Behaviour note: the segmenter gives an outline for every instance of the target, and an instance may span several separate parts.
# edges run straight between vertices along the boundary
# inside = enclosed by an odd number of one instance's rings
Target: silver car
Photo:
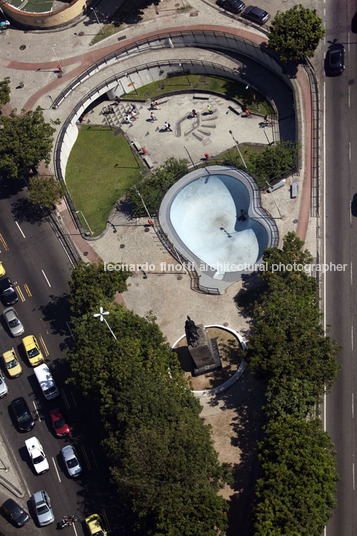
[[[46,491],[42,490],[34,493],[32,498],[35,512],[37,517],[38,522],[40,526],[46,526],[50,524],[54,521],[54,515],[52,510],[50,498]]]
[[[72,445],[67,445],[61,449],[61,453],[69,476],[71,477],[75,477],[79,476],[82,472],[82,468],[80,464],[76,453]]]
[[[19,319],[15,310],[13,307],[9,307],[3,310],[3,316],[11,333],[12,337],[17,337],[23,334],[25,330],[22,324]]]
[[[8,388],[6,382],[5,382],[3,374],[0,371],[0,398],[3,398],[8,392]]]

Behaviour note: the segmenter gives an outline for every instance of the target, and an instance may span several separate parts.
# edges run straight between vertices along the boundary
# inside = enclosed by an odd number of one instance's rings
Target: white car
[[[37,474],[42,474],[49,470],[49,464],[45,455],[41,444],[36,437],[31,437],[25,441],[25,443],[28,453],[33,464],[34,469]]]
[[[35,492],[32,497],[32,500],[38,523],[41,527],[51,524],[54,520],[54,516],[49,495],[47,493],[45,490],[40,490],[42,491]]]
[[[8,392],[8,388],[3,375],[0,371],[0,398],[3,398]]]
[[[82,472],[82,468],[79,462],[78,457],[72,445],[67,445],[61,449],[61,452],[63,459],[65,465],[69,476],[71,477],[75,477],[79,476]]]
[[[3,316],[5,320],[10,332],[13,337],[17,337],[23,334],[24,332],[24,328],[18,317],[16,312],[14,308],[12,307],[7,307],[3,312]]]

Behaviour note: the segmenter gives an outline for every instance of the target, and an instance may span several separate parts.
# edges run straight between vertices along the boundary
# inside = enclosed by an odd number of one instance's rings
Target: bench
[[[139,144],[135,139],[132,143],[137,151],[140,152],[141,150],[142,149],[140,144]]]
[[[294,182],[293,184],[292,182],[290,193],[292,199],[296,198],[297,197],[298,187],[298,183]]]
[[[153,164],[149,156],[144,156],[143,159],[150,170],[153,166]]]

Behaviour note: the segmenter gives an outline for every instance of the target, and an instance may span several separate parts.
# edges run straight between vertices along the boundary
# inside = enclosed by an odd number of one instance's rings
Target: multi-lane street
[[[337,453],[337,468],[340,478],[337,497],[338,505],[327,527],[327,536],[354,536],[357,532],[357,498],[356,494],[357,478],[357,422],[357,363],[355,358],[357,345],[356,304],[357,253],[357,219],[352,216],[351,203],[353,196],[357,191],[357,185],[355,167],[357,163],[357,132],[355,122],[357,114],[357,96],[355,82],[357,59],[357,36],[351,32],[351,23],[354,13],[351,5],[326,5],[326,38],[325,51],[334,38],[346,48],[346,70],[341,76],[324,78],[325,132],[325,227],[325,257],[328,263],[346,263],[347,269],[342,272],[330,272],[326,274],[325,300],[326,320],[331,327],[331,334],[343,347],[340,353],[340,362],[342,366],[337,383],[327,397],[325,409],[326,427],[335,445]]]
[[[35,492],[43,489],[47,491],[51,499],[56,522],[46,528],[38,529],[31,518],[24,529],[28,535],[39,533],[55,534],[56,524],[64,515],[76,515],[80,521],[66,531],[84,535],[82,522],[85,515],[92,513],[89,498],[91,493],[83,493],[83,488],[90,487],[92,478],[98,471],[99,456],[88,443],[81,440],[83,433],[93,433],[94,424],[86,430],[86,405],[70,386],[65,384],[66,371],[62,363],[71,337],[68,327],[68,283],[71,271],[71,262],[48,222],[33,219],[29,213],[24,213],[24,191],[14,192],[11,185],[2,186],[0,204],[0,258],[19,295],[19,300],[14,306],[25,328],[25,335],[33,334],[37,338],[46,362],[51,367],[61,392],[60,399],[47,402],[41,394],[32,368],[25,357],[21,343],[21,337],[15,339],[10,336],[4,324],[0,324],[0,355],[14,346],[24,372],[19,378],[11,379],[5,374],[9,392],[0,402],[0,423],[2,436],[11,450],[23,481],[25,501]],[[15,427],[8,410],[11,401],[20,395],[25,398],[36,422],[32,431],[20,434]],[[42,444],[51,469],[43,475],[35,475],[25,447],[25,440],[35,435]],[[77,480],[68,477],[60,457],[60,449],[69,442],[75,443],[84,470],[83,477]],[[73,431],[71,439],[59,439],[55,437],[49,417],[49,408],[60,406]],[[18,532],[0,515],[0,531],[9,536]],[[2,487],[0,496],[2,502],[11,496]],[[33,512],[27,502],[27,508],[33,518]]]

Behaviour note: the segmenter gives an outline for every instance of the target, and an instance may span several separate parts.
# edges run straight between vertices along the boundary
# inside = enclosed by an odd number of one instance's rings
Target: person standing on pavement
[[[127,121],[130,125],[131,126],[133,125],[132,120],[129,114],[127,114],[126,117],[126,123]]]
[[[152,121],[156,121],[157,119],[153,111],[150,113],[151,122]]]
[[[212,108],[210,104],[207,105],[207,110],[209,114],[213,114],[213,112]]]
[[[169,131],[172,132],[171,126],[170,123],[169,124],[166,120],[164,124],[165,128],[165,131]]]

